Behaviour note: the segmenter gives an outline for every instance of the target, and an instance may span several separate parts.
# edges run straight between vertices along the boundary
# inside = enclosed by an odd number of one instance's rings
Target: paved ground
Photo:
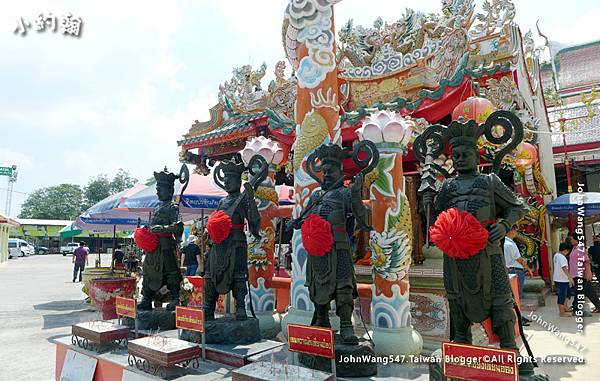
[[[0,338],[0,380],[31,380],[42,381],[54,379],[55,359],[54,345],[50,342],[52,338],[70,333],[70,326],[76,322],[92,320],[99,316],[96,312],[90,309],[82,302],[85,296],[81,291],[81,283],[71,283],[72,266],[70,258],[59,255],[47,255],[14,259],[0,265]],[[525,329],[536,357],[557,356],[563,360],[566,356],[583,356],[587,363],[582,365],[566,364],[542,364],[542,368],[549,374],[552,380],[597,380],[600,369],[600,314],[585,319],[584,333],[578,333],[574,318],[559,318],[555,304],[556,296],[550,296],[547,300],[548,306],[539,309],[530,316],[536,321]],[[109,263],[108,256],[103,256],[102,263]],[[578,350],[574,345],[583,345],[585,349]],[[555,326],[554,332],[552,332],[548,324]]]
[[[556,296],[552,295],[546,299],[546,307],[538,308],[534,313],[525,313],[525,315],[534,320],[529,327],[524,328],[535,356],[545,358],[549,360],[562,358],[568,360],[568,356],[581,357],[587,362],[583,364],[575,364],[571,363],[553,364],[547,363],[539,365],[545,370],[552,380],[596,380],[600,379],[600,330],[600,314],[594,314],[590,317],[584,318],[583,325],[583,332],[579,332],[574,318],[559,318],[556,303]],[[592,303],[588,303],[588,310]]]
[[[78,322],[92,320],[98,316],[96,312],[89,309],[83,302],[85,295],[81,290],[82,283],[71,283],[72,269],[71,258],[60,255],[50,255],[12,259],[0,266],[0,346],[0,380],[34,380],[39,381],[54,380],[55,358],[55,348],[49,339],[70,333],[71,325]],[[103,256],[102,262],[109,264],[109,256]],[[90,263],[93,267],[93,260],[91,255]]]

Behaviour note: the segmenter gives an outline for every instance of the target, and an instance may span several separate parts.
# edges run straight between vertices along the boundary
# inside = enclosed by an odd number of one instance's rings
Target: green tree
[[[82,212],[81,207],[83,199],[83,193],[79,185],[69,184],[60,184],[60,185],[38,189],[31,193],[23,204],[19,218],[51,219],[68,220],[73,220]]]
[[[146,180],[144,184],[147,186],[152,186],[156,184],[156,179],[154,177],[150,177],[147,179]]]
[[[135,178],[131,177],[129,172],[120,168],[119,169],[110,184],[112,194],[117,193],[132,187],[139,181]]]
[[[105,174],[100,174],[90,180],[83,190],[84,196],[84,209],[87,209],[98,202],[109,196],[113,194],[111,184],[111,182]]]
[[[84,188],[84,210],[89,208],[100,201],[114,194],[130,188],[137,183],[137,179],[131,177],[129,172],[120,168],[111,181],[106,174],[100,174],[90,180]]]

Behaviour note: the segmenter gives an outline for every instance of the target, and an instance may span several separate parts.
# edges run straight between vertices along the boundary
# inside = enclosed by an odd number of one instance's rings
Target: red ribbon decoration
[[[208,233],[210,237],[216,244],[220,244],[222,242],[228,237],[233,226],[231,218],[222,210],[218,210],[210,214],[207,224]]]
[[[440,213],[435,223],[430,229],[430,236],[433,243],[446,254],[452,258],[457,259],[467,259],[475,255],[481,251],[486,247],[488,239],[488,232],[482,225],[473,215],[465,211],[459,211],[455,207]]]
[[[137,246],[145,252],[148,253],[152,252],[158,247],[159,241],[159,237],[155,234],[151,232],[149,228],[144,226],[145,227],[139,227],[135,229],[134,234],[134,240]]]
[[[334,241],[332,233],[331,226],[328,221],[315,214],[311,214],[306,219],[302,225],[301,229],[301,233],[303,245],[307,252],[311,255],[320,257],[324,256],[330,251]]]

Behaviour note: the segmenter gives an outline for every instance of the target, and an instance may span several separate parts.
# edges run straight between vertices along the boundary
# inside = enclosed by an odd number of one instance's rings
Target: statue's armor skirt
[[[208,261],[205,267],[206,269],[205,278],[213,283],[216,289],[219,294],[226,294],[233,289],[235,282],[246,281],[248,277],[247,254],[247,242],[246,233],[240,228],[232,228],[227,239],[219,244],[214,244],[211,248],[208,257]],[[245,219],[247,207],[242,204],[238,206],[230,217],[233,225],[243,225]],[[221,200],[217,210],[226,210],[234,204],[239,196],[235,197],[228,196]]]
[[[152,252],[146,254],[143,266],[143,282],[142,287],[156,292],[161,288],[163,284],[174,283],[178,285],[181,280],[181,273],[177,261],[175,252],[176,248],[176,243],[174,239],[169,237],[161,237],[157,248]]]
[[[218,293],[221,294],[226,294],[233,289],[235,281],[246,281],[248,276],[247,257],[247,245],[245,241],[241,242],[240,241],[228,242],[227,241],[220,244],[214,244],[209,253],[208,259],[207,270],[205,275],[206,279],[213,282]]]

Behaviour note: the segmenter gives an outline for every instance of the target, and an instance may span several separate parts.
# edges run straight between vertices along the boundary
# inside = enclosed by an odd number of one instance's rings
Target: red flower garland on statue
[[[438,217],[435,223],[430,229],[430,236],[433,243],[446,254],[452,258],[459,259],[467,259],[475,255],[485,248],[488,240],[488,232],[476,218],[468,212],[464,211],[459,211],[455,207],[441,213]]]
[[[317,215],[311,213],[303,223],[301,229],[301,233],[303,245],[306,250],[310,255],[322,257],[326,255],[331,249],[334,240],[329,222]]]
[[[159,237],[151,231],[148,227],[144,226],[145,227],[139,227],[135,229],[134,234],[134,240],[137,246],[145,252],[148,253],[152,252],[158,247],[159,241]]]
[[[225,240],[229,235],[232,228],[232,220],[223,210],[219,210],[214,212],[210,215],[207,223],[207,227],[208,233],[211,239],[217,244],[219,244]]]

